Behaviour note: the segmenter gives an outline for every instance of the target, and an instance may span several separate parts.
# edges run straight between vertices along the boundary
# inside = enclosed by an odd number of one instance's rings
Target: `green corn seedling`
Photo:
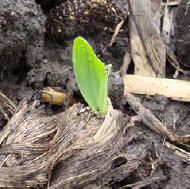
[[[106,114],[108,110],[108,79],[109,73],[111,70],[111,65],[105,66],[103,62],[97,57],[92,48],[88,43],[88,42],[81,37],[77,37],[74,41],[73,48],[73,55],[72,57],[73,61],[73,65],[75,77],[80,90],[85,100],[92,110],[98,115],[102,116]]]

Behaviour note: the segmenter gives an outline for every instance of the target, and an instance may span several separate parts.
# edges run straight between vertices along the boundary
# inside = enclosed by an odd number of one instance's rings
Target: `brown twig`
[[[120,31],[120,30],[122,27],[125,21],[126,20],[123,20],[117,24],[113,35],[112,36],[112,37],[108,45],[103,49],[101,53],[104,54],[105,51],[107,51],[108,47],[112,47],[113,43],[115,43],[116,39],[116,38],[118,35]]]
[[[11,116],[15,113],[16,109],[16,106],[7,96],[0,92],[0,112],[4,117],[6,120],[9,120]]]
[[[159,119],[155,117],[153,113],[149,110],[147,109],[141,104],[139,99],[133,95],[129,93],[125,93],[125,98],[128,103],[132,108],[140,117],[143,123],[149,128],[157,133],[166,137],[171,141],[176,144],[180,145],[184,145],[189,148],[190,148],[189,143],[190,145],[190,135],[188,135],[180,136],[174,133],[167,129],[167,127],[162,124],[159,120]]]

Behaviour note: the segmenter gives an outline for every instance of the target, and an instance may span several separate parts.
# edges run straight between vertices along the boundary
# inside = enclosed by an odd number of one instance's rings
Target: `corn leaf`
[[[77,37],[74,41],[73,48],[73,65],[75,77],[81,93],[87,103],[95,113],[99,115],[103,115],[107,113],[108,107],[108,76],[111,69],[111,65],[108,65],[107,70],[103,62],[97,57],[92,48],[88,43],[88,42],[81,37]]]

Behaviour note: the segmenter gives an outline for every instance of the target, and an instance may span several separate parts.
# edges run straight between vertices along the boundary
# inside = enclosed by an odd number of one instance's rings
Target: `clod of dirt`
[[[47,34],[51,36],[59,41],[61,40],[63,41],[67,38],[72,38],[78,35],[85,35],[89,36],[96,35],[105,31],[108,32],[113,31],[115,27],[124,16],[122,8],[116,3],[112,0],[103,0],[99,1],[95,0],[86,1],[86,0],[79,1],[69,0],[62,0],[62,3],[55,8],[51,10],[48,16],[47,27]]]
[[[109,81],[108,86],[109,96],[111,100],[114,107],[115,108],[117,109],[121,109],[122,105],[122,99],[124,91],[123,79],[119,76],[119,72],[112,72],[109,77]]]
[[[190,68],[190,34],[189,36],[190,30],[190,1],[188,0],[182,0],[180,4],[178,10],[177,8],[176,21],[176,29],[175,27],[176,35],[176,48],[177,54],[180,60],[183,65]]]
[[[42,12],[39,6],[38,7],[34,0],[1,0],[0,7],[0,63],[1,61],[0,68],[0,72],[1,78],[8,75],[15,74],[26,72],[34,66],[39,64],[38,60],[40,59],[41,55],[41,47],[43,43],[43,38],[45,21],[45,17]]]
[[[74,77],[74,73],[73,73],[71,65],[72,61],[72,54],[71,56],[72,50],[72,41],[70,41],[68,46],[63,47],[63,46],[55,44],[50,44],[46,43],[46,45],[43,50],[44,50],[43,53],[44,55],[41,61],[41,65],[40,68],[36,68],[31,70],[30,71],[27,75],[27,82],[28,86],[30,86],[34,89],[42,89],[44,86],[61,87],[65,90],[70,91],[71,91],[75,88],[72,83],[76,84]]]

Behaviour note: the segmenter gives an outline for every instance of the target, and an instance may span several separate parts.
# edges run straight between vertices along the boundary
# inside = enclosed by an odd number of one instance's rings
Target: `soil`
[[[121,31],[112,47],[108,47],[103,54],[103,50],[109,43],[115,27],[110,27],[109,31],[101,31],[97,34],[92,32],[94,26],[87,24],[80,31],[73,31],[72,36],[60,35],[65,37],[61,38],[54,33],[49,33],[51,25],[47,22],[52,22],[52,15],[59,7],[63,1],[59,0],[55,1],[25,0],[1,0],[0,9],[0,90],[18,105],[25,97],[29,101],[39,98],[38,91],[47,86],[59,87],[68,94],[78,91],[73,74],[71,56],[73,39],[79,33],[85,31],[84,35],[101,59],[108,64],[112,64],[114,73],[120,70],[125,52],[129,47],[127,21],[123,26]],[[163,145],[164,138],[151,131],[141,124],[139,124],[135,126],[136,132],[136,138],[132,142],[136,148],[140,147],[145,148],[154,157],[153,151],[157,151],[158,155],[161,155],[158,165],[155,168],[153,175],[161,179],[143,188],[162,189],[160,188],[173,189],[185,189],[190,188],[190,163],[176,155],[172,150]],[[150,97],[140,96],[142,104],[150,110],[169,128],[179,134],[189,134],[190,130],[189,103],[176,102],[160,96]],[[177,11],[176,22],[176,51],[178,58],[188,66],[190,65],[190,56],[189,52],[190,48],[190,16],[190,7],[185,10],[185,6],[188,1],[184,0],[179,7]],[[122,103],[121,98],[120,90],[109,90],[111,99],[115,108],[121,109],[123,113],[130,115],[135,115],[128,105]],[[136,172],[134,175],[119,182],[113,181],[106,187],[113,188],[119,188],[138,180]],[[150,175],[150,165],[139,167],[138,174],[144,177]],[[122,8],[118,15],[123,15],[123,12],[127,10],[127,5],[124,0],[119,0],[119,4]],[[0,116],[0,127],[4,126],[6,122]],[[135,149],[126,148],[128,153],[135,154]],[[107,25],[107,20],[101,24],[101,29]],[[75,30],[76,25],[67,25],[73,30]],[[172,73],[167,69],[168,77],[171,77]],[[112,20],[113,25],[120,20]],[[87,31],[90,26],[92,30]],[[183,14],[187,10],[187,15]],[[110,82],[116,81],[110,79]],[[100,187],[106,188],[104,185]]]
[[[188,0],[183,0],[177,10],[176,17],[176,23],[175,30],[176,36],[175,34],[176,40],[176,52],[180,61],[182,65],[186,67],[190,67],[190,57],[189,53],[190,49],[190,34],[189,36],[190,30],[190,25],[189,27],[190,19],[190,10],[189,12],[190,5]]]

